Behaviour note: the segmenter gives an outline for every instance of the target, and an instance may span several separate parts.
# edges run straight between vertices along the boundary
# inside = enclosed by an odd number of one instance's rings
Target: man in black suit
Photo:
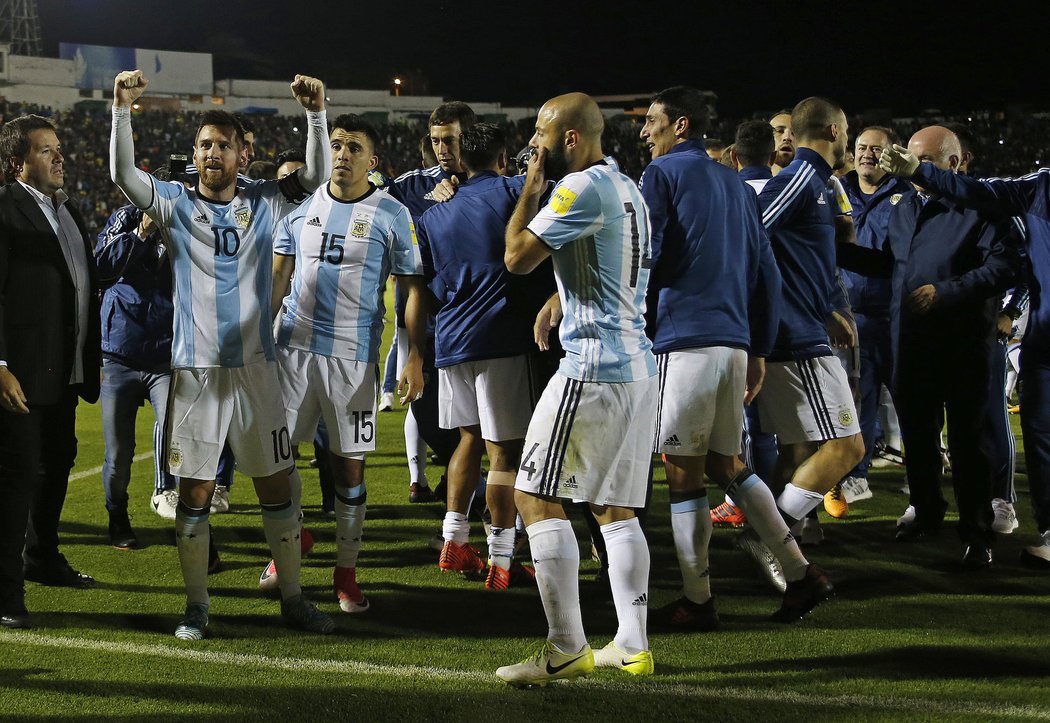
[[[88,587],[94,580],[72,568],[58,550],[58,526],[70,472],[76,455],[75,412],[79,396],[92,403],[99,395],[100,336],[97,285],[92,250],[80,212],[63,191],[64,171],[60,144],[52,121],[31,115],[12,120],[0,130],[0,155],[8,184],[0,190],[0,500],[0,627],[30,627],[30,620],[24,604],[24,579],[51,585]]]

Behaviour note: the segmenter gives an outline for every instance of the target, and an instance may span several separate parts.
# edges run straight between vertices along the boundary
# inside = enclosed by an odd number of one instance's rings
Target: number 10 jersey
[[[383,292],[388,275],[422,275],[422,267],[413,224],[408,209],[390,195],[373,187],[363,196],[350,202],[333,198],[326,183],[281,222],[274,247],[275,254],[295,257],[295,270],[289,295],[283,302],[276,333],[278,345],[338,358],[378,363],[385,312]]]

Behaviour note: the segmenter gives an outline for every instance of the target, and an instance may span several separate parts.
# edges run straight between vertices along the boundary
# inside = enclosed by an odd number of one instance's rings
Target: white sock
[[[335,496],[337,558],[336,566],[356,568],[362,542],[363,527],[367,508],[366,502],[367,498],[365,483],[352,488],[336,487]]]
[[[469,540],[469,533],[470,529],[467,514],[447,511],[443,521],[442,530],[443,539],[446,541],[453,541],[460,545],[466,544]]]
[[[730,485],[753,530],[769,548],[781,566],[788,581],[800,580],[804,577],[808,563],[779,511],[769,488],[758,476],[752,473],[740,482],[736,478]]]
[[[301,588],[299,583],[301,559],[300,534],[300,523],[297,512],[289,499],[288,503],[273,505],[262,505],[262,521],[264,533],[278,574],[278,581],[282,598],[289,599],[301,594]]]
[[[515,532],[513,528],[502,528],[493,526],[487,539],[488,553],[491,563],[505,570],[509,570],[514,549]]]
[[[297,468],[293,466],[289,474],[289,484],[291,495],[291,499],[292,505],[301,519],[301,506],[302,484],[300,475]]]
[[[674,541],[682,577],[684,594],[690,601],[701,604],[707,602],[711,596],[708,550],[713,528],[711,520],[709,503],[706,493],[671,503],[671,523]],[[610,554],[610,580],[612,580],[612,559]],[[678,495],[672,492],[672,501]],[[605,537],[605,527],[601,528]]]
[[[606,545],[609,562],[609,578],[618,620],[618,628],[614,641],[617,647],[630,654],[649,649],[646,628],[650,563],[649,549],[638,519],[632,518],[600,526]],[[710,531],[709,510],[704,515]]]
[[[805,518],[809,512],[815,509],[823,500],[823,494],[803,489],[789,482],[777,500],[777,506],[785,517],[785,521],[790,525]]]
[[[190,508],[180,501],[177,507],[175,525],[177,550],[187,596],[187,603],[209,605],[209,598],[207,587],[207,573],[210,535],[208,507],[200,509]]]
[[[408,464],[410,479],[410,484],[418,484],[422,485],[426,484],[425,474],[427,459],[427,446],[420,434],[417,422],[410,405],[409,406],[404,425],[405,446],[408,457]]]
[[[553,518],[534,523],[527,527],[538,587],[549,627],[548,640],[564,653],[573,653],[580,651],[587,643],[583,627],[579,601],[579,548],[570,523],[566,520]]]

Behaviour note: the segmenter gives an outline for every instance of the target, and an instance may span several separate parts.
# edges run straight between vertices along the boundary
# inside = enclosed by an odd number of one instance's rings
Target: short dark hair
[[[4,176],[8,182],[13,182],[17,175],[16,170],[17,166],[9,161],[12,157],[24,160],[32,147],[29,136],[33,131],[45,129],[57,131],[57,126],[50,119],[37,115],[29,114],[11,120],[4,124],[0,132],[0,159],[3,165]]]
[[[427,133],[421,138],[419,148],[423,166],[428,168],[432,166],[437,165],[438,161],[432,145],[430,133]]]
[[[891,144],[900,144],[900,138],[895,130],[886,126],[876,125],[871,125],[863,128],[856,136],[858,138],[866,132],[871,131],[883,133],[887,138]]]
[[[290,148],[279,152],[274,162],[277,168],[288,162],[299,162],[305,164],[306,162],[305,152],[299,149]]]
[[[260,179],[267,180],[271,180],[276,179],[277,166],[273,162],[264,160],[258,160],[250,163],[247,169],[247,176],[254,180]]]
[[[743,167],[768,166],[771,156],[774,151],[774,137],[769,122],[761,120],[750,120],[738,125],[735,133],[734,148],[737,158]]]
[[[213,126],[221,128],[233,128],[235,136],[239,144],[243,147],[245,143],[245,130],[243,125],[236,115],[227,111],[213,109],[200,113],[197,130],[194,136],[195,142],[202,129],[206,126]]]
[[[241,125],[242,128],[245,133],[256,133],[257,131],[255,126],[247,115],[240,113],[235,113],[234,115]]]
[[[704,94],[693,88],[682,86],[675,86],[661,91],[654,96],[651,102],[662,105],[665,113],[672,122],[681,117],[687,118],[689,125],[688,138],[702,138],[708,127],[711,114],[708,102]]]
[[[365,135],[372,145],[373,154],[376,153],[379,143],[379,135],[374,125],[361,116],[356,114],[341,114],[332,122],[332,130],[340,129],[348,133],[356,132]]]
[[[491,167],[497,160],[500,154],[505,152],[506,140],[504,132],[498,125],[490,123],[478,123],[463,131],[460,144],[462,162],[470,171],[480,171]]]
[[[818,135],[828,126],[838,121],[839,116],[844,116],[844,111],[836,102],[822,97],[812,96],[799,102],[791,112],[791,129],[796,140],[811,139]]]
[[[428,128],[438,125],[448,125],[454,122],[459,122],[462,131],[472,126],[477,122],[476,115],[469,105],[460,101],[451,101],[440,104],[431,114],[428,123]]]
[[[977,140],[975,135],[967,124],[960,122],[947,122],[940,124],[954,133],[958,139],[963,152],[968,152],[973,154],[977,145]]]
[[[725,149],[728,145],[723,140],[716,138],[706,138],[704,141],[704,146],[705,150],[710,151],[712,150],[721,151]]]

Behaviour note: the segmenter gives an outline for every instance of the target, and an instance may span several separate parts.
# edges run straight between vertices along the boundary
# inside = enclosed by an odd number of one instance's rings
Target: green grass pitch
[[[891,542],[895,519],[906,506],[900,469],[873,473],[874,499],[855,504],[842,522],[821,515],[827,541],[806,553],[831,573],[839,594],[799,624],[786,627],[765,621],[779,602],[732,543],[733,531],[715,530],[711,554],[712,582],[724,628],[713,634],[652,634],[657,674],[644,680],[605,670],[586,680],[525,691],[506,688],[492,674],[498,666],[525,658],[541,641],[547,628],[535,589],[489,593],[480,584],[440,572],[427,542],[439,529],[443,508],[437,504],[409,505],[400,412],[378,414],[378,451],[367,460],[369,508],[358,578],[373,604],[368,614],[351,616],[340,613],[329,588],[334,557],[334,521],[321,515],[316,471],[306,465],[310,449],[303,445],[304,519],[317,538],[316,552],[304,561],[302,580],[306,594],[337,619],[337,634],[322,637],[295,633],[281,625],[277,603],[258,594],[257,577],[268,556],[251,481],[238,474],[229,513],[212,517],[224,568],[211,578],[212,620],[207,641],[177,642],[172,634],[184,603],[171,523],[150,512],[152,460],[137,461],[133,469],[131,517],[144,549],[123,552],[108,547],[101,481],[102,441],[98,406],[81,405],[78,418],[79,454],[63,517],[62,548],[73,565],[97,578],[98,587],[83,591],[27,585],[27,604],[37,623],[32,632],[0,631],[0,718],[189,718],[303,720],[777,720],[989,720],[1050,718],[1050,575],[1019,567],[1018,552],[1035,537],[1024,474],[1019,475],[1021,529],[997,543],[995,568],[975,574],[957,571],[961,548],[951,524],[937,541],[912,546]],[[678,582],[663,472],[659,469],[648,534],[653,556],[650,605],[660,606],[677,595]],[[580,592],[591,645],[604,646],[615,630],[615,610],[594,585],[585,527],[575,520],[584,558]],[[147,405],[139,417],[139,452],[148,451],[152,416]],[[474,522],[474,538],[483,544],[481,525]]]

